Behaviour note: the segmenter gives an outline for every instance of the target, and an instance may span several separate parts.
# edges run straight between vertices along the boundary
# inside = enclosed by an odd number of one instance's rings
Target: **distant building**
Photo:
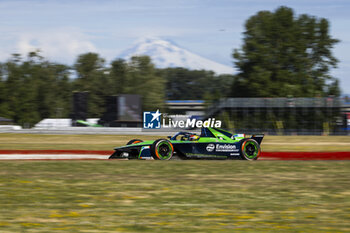
[[[345,102],[345,99],[332,97],[318,98],[232,98],[222,99],[214,103],[207,109],[205,118],[213,117],[224,121],[224,127],[233,129],[237,132],[253,133],[262,132],[274,134],[347,134],[346,129],[348,128],[347,124],[350,111],[350,103]],[[346,117],[346,121],[342,120]]]
[[[140,95],[124,94],[116,96],[106,96],[106,109],[104,113],[101,117],[98,123],[103,126],[116,127],[142,127],[142,100]]]
[[[204,114],[206,108],[204,100],[169,100],[165,102],[166,106],[170,113],[180,114],[193,115],[200,115],[200,116]]]
[[[13,125],[13,120],[2,117],[0,117],[0,125]]]

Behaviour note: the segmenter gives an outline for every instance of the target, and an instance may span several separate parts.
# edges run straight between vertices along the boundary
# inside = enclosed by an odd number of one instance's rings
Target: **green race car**
[[[114,148],[115,152],[108,159],[144,159],[165,160],[169,160],[175,157],[182,159],[230,159],[255,160],[260,156],[261,152],[260,145],[264,136],[263,134],[255,135],[247,139],[244,134],[233,134],[224,130],[216,128],[202,127],[200,135],[186,132],[179,132],[172,136],[168,136],[168,139],[160,139],[153,141],[143,141],[139,139],[134,139],[130,141],[124,146]]]

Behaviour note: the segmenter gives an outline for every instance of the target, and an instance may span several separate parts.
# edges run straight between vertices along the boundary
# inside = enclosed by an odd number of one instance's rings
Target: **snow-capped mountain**
[[[135,55],[146,55],[151,57],[152,61],[158,68],[177,67],[182,67],[187,68],[193,70],[211,70],[218,74],[231,74],[235,71],[233,68],[202,57],[187,50],[179,47],[173,43],[169,41],[164,40],[157,38],[147,38],[141,40],[135,44],[132,48],[128,49],[121,53],[118,57],[125,59],[129,59],[131,57]]]

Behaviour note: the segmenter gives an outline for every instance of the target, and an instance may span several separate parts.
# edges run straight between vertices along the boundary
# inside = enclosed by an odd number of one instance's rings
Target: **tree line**
[[[209,70],[194,71],[183,68],[156,69],[149,56],[136,56],[127,61],[117,58],[107,65],[105,60],[98,53],[88,53],[79,55],[74,65],[70,66],[48,61],[37,51],[29,53],[25,58],[15,53],[7,62],[0,64],[0,116],[13,119],[16,124],[31,126],[44,118],[56,118],[69,117],[72,109],[72,92],[89,91],[88,112],[88,117],[101,117],[106,108],[105,103],[106,96],[122,94],[137,94],[142,96],[144,110],[163,109],[165,100],[203,99],[212,100],[228,96],[233,75],[217,75]]]
[[[7,61],[0,64],[0,116],[13,119],[15,123],[22,125],[28,124],[32,125],[44,118],[57,117],[69,117],[71,110],[72,91],[89,91],[88,112],[88,117],[100,117],[105,110],[105,97],[110,95],[127,94],[138,94],[142,96],[144,110],[163,109],[165,100],[176,100],[201,99],[209,102],[225,97],[319,97],[331,95],[340,96],[339,81],[330,74],[330,70],[336,67],[338,60],[332,55],[332,48],[340,41],[329,36],[329,24],[328,20],[304,14],[297,17],[291,8],[285,7],[280,7],[273,12],[267,11],[261,11],[251,17],[246,21],[242,47],[234,50],[232,54],[238,74],[218,75],[211,71],[201,70],[191,70],[184,68],[175,68],[157,69],[148,56],[135,56],[128,61],[120,59],[116,59],[107,64],[105,59],[96,53],[86,53],[78,56],[74,65],[70,66],[50,61],[41,56],[39,51],[30,52],[25,58],[16,53]]]
[[[281,6],[273,12],[267,11],[261,11],[247,20],[245,24],[245,30],[243,34],[243,44],[241,48],[234,50],[233,57],[235,60],[235,64],[239,71],[234,80],[231,95],[234,97],[281,97],[290,95],[296,97],[311,97],[333,95],[338,96],[340,93],[338,80],[330,74],[330,70],[337,67],[338,60],[333,55],[332,50],[339,40],[331,37],[329,33],[330,28],[330,24],[328,20],[324,18],[319,18],[305,14],[297,16],[291,8]]]

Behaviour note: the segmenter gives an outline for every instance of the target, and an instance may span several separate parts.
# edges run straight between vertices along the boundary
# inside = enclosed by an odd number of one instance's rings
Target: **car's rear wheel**
[[[140,139],[133,139],[131,140],[126,144],[129,145],[139,143],[144,141]]]
[[[156,160],[170,160],[172,157],[174,153],[174,148],[171,142],[165,139],[157,139],[151,146],[151,153],[152,157]]]
[[[245,160],[257,160],[261,153],[261,149],[259,144],[253,139],[247,139],[243,141],[241,145],[241,149],[240,154],[241,154],[241,158]]]

